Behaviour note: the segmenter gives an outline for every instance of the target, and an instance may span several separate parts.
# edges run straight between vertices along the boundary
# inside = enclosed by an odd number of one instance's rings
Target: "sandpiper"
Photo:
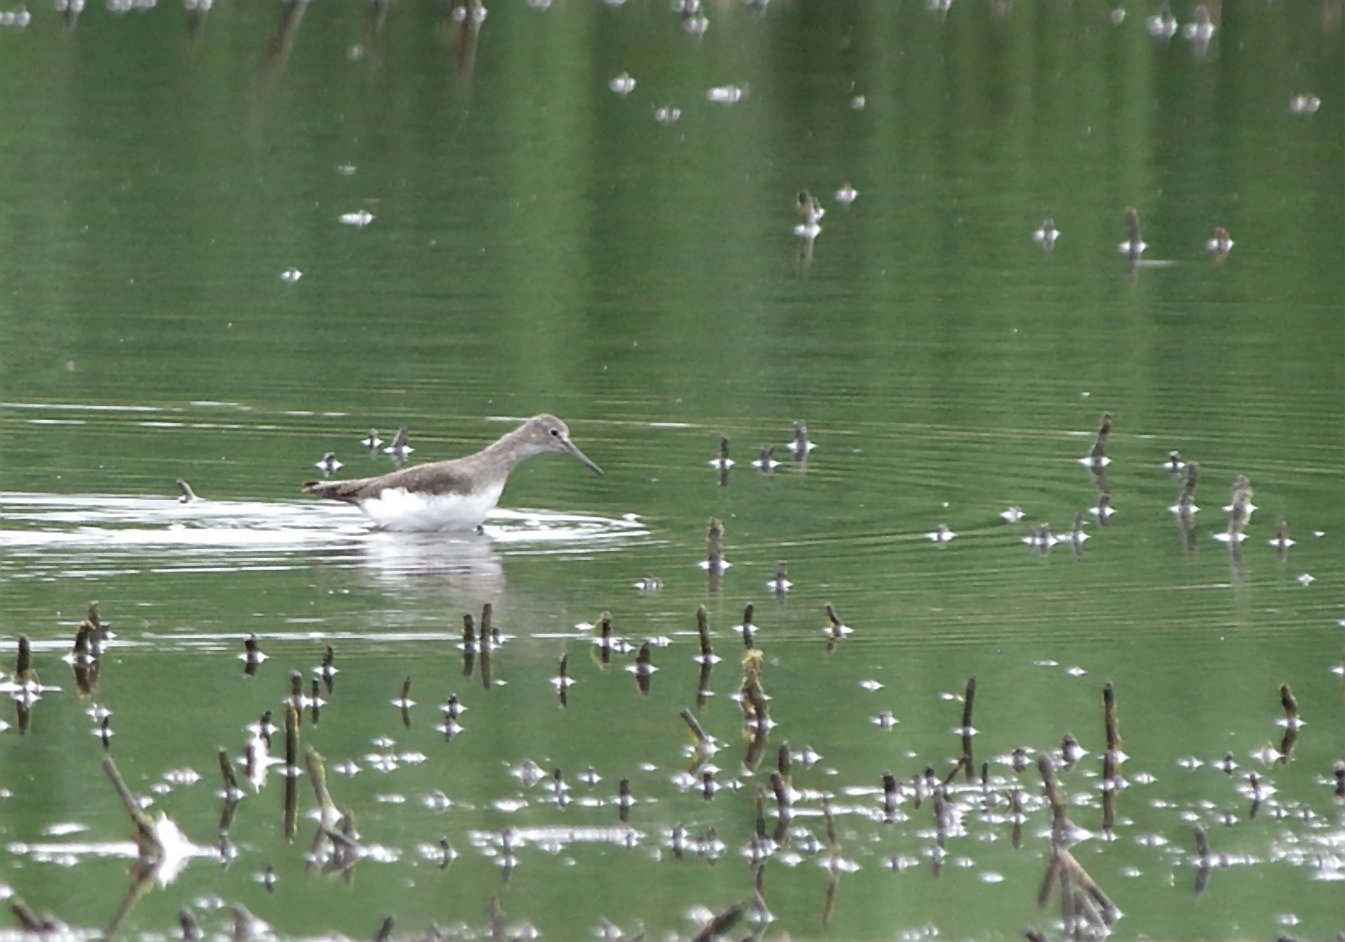
[[[567,424],[552,415],[537,415],[482,450],[462,458],[429,463],[396,470],[380,476],[340,481],[312,481],[302,484],[305,492],[358,505],[380,528],[391,530],[476,530],[498,502],[511,472],[523,460],[547,452],[567,452],[599,475],[603,471],[572,442]]]

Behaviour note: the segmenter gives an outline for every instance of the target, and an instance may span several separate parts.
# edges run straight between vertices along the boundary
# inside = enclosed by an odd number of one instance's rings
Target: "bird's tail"
[[[306,481],[300,486],[303,492],[317,495],[321,497],[348,502],[357,502],[359,489],[365,482],[361,480],[344,480],[340,481]]]

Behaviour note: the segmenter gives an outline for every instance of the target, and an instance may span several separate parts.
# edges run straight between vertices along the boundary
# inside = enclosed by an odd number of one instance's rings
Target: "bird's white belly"
[[[386,488],[376,497],[362,501],[359,506],[380,528],[397,531],[464,531],[476,529],[496,505],[503,490],[502,486],[479,490],[468,495],[458,494],[438,495],[409,491],[405,488]]]

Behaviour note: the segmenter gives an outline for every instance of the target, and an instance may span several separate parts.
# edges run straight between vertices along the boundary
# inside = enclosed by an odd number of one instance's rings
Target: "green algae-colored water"
[[[699,38],[662,2],[496,4],[475,34],[438,6],[217,6],[201,18],[169,6],[119,15],[92,5],[70,25],[48,7],[0,34],[0,245],[0,642],[11,689],[17,635],[31,638],[42,697],[0,734],[0,892],[91,935],[110,926],[142,938],[175,933],[183,907],[208,931],[229,931],[240,906],[285,936],[400,934],[487,937],[495,930],[569,940],[611,930],[687,939],[736,900],[749,904],[735,938],[1005,938],[1061,932],[1059,899],[1037,907],[1052,840],[1035,759],[1072,734],[1088,753],[1060,772],[1077,838],[1070,851],[1119,908],[1115,938],[1327,937],[1339,929],[1345,811],[1333,794],[1341,748],[1345,533],[1345,137],[1338,95],[1345,61],[1338,4],[1225,3],[1209,48],[1149,36],[1146,9],[1051,3],[954,4],[946,15],[887,2],[706,4],[709,29]],[[416,461],[464,455],[541,410],[562,415],[605,477],[553,456],[522,466],[483,538],[371,532],[355,510],[298,495],[327,450],[359,476],[392,467],[359,446],[369,428],[409,427]],[[297,779],[291,832],[280,764],[222,819],[220,746],[238,763],[263,710],[282,725],[292,670],[308,685],[329,644],[340,672],[300,737],[325,757],[332,799],[355,820],[344,858],[315,838],[317,805],[307,772]],[[129,900],[132,828],[99,764],[106,751],[134,793],[175,822],[196,850]],[[772,722],[758,760],[743,733],[739,622],[752,602]],[[491,654],[492,687],[463,669],[461,622],[489,602],[506,644]],[[114,633],[84,694],[68,662],[74,631],[94,598]],[[1102,687],[1116,689],[1125,760],[1111,828],[1104,827]],[[966,680],[977,677],[973,767],[939,803],[915,779],[954,771]],[[652,639],[647,693],[624,646],[604,663],[591,626],[605,610],[632,649]],[[1173,448],[1201,467],[1192,526],[1170,513],[1182,483],[1163,466]],[[1244,543],[1220,542],[1236,474],[1256,489]],[[769,777],[783,743],[792,751],[793,816],[783,829]],[[1114,417],[1105,483],[1080,464],[1104,410]],[[1138,208],[1148,249],[1135,267],[1118,253],[1126,206]],[[728,569],[714,577],[700,568],[709,518],[723,520]],[[800,188],[827,208],[815,242],[794,237]],[[718,661],[700,686],[695,611],[705,604]],[[1087,542],[1028,547],[1034,526],[1066,535],[1082,512]],[[714,756],[691,756],[684,708],[720,743]],[[818,446],[801,465],[784,448],[800,419]],[[737,463],[722,487],[709,462],[724,434]],[[1304,723],[1288,740],[1280,685],[1290,684]],[[1063,234],[1047,254],[1031,238],[1048,211]],[[249,678],[240,656],[253,633],[268,657]],[[452,693],[468,708],[449,738],[440,708]],[[827,602],[854,631],[828,646]],[[1205,251],[1216,225],[1236,241],[1225,257]],[[782,465],[766,476],[749,464],[767,444]],[[884,811],[883,773],[903,783],[891,815]],[[783,595],[766,586],[781,560],[795,586]],[[1104,527],[1093,513],[1105,488],[1115,512]],[[1295,546],[1268,547],[1282,516]],[[1202,880],[1196,825],[1213,853]],[[624,72],[637,82],[624,97],[607,84]],[[177,477],[205,500],[178,504]],[[563,654],[573,686],[553,684]]]

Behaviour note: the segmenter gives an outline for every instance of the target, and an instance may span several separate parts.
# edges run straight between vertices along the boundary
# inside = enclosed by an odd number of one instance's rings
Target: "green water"
[[[1343,806],[1331,796],[1341,752],[1345,534],[1345,127],[1338,97],[1345,71],[1339,4],[1226,3],[1209,49],[1151,38],[1136,4],[1118,24],[1091,3],[955,4],[945,17],[908,2],[713,4],[701,38],[662,2],[496,4],[475,37],[434,5],[219,5],[195,23],[177,6],[119,15],[93,5],[71,26],[45,6],[0,45],[0,630],[8,682],[17,634],[31,638],[44,691],[22,736],[8,708],[0,738],[0,890],[91,934],[110,925],[130,886],[129,823],[102,771],[92,707],[111,709],[108,749],[132,790],[169,816],[202,851],[136,899],[117,928],[140,937],[173,933],[184,906],[210,931],[227,931],[237,904],[288,936],[372,936],[390,914],[399,934],[487,933],[492,897],[513,932],[531,924],[547,938],[592,938],[606,921],[649,938],[687,937],[730,902],[763,898],[735,938],[1011,938],[1032,927],[1058,936],[1059,902],[1036,906],[1051,844],[1037,769],[1013,770],[1011,751],[1054,752],[1069,732],[1090,752],[1060,776],[1083,839],[1071,851],[1121,910],[1116,938],[1327,937],[1340,930]],[[357,476],[391,468],[358,441],[408,425],[417,461],[464,455],[542,410],[562,416],[604,477],[552,456],[519,468],[484,539],[370,532],[357,511],[297,493],[327,450]],[[289,834],[280,766],[237,806],[221,844],[219,746],[237,760],[260,713],[282,714],[291,670],[309,678],[330,643],[341,673],[302,740],[325,756],[334,802],[354,813],[360,858],[343,876],[310,865],[315,803],[307,775],[297,779],[298,826]],[[974,766],[989,762],[990,788],[954,791],[941,849],[929,796],[883,821],[882,776],[948,775],[960,753],[961,691],[976,676]],[[744,769],[739,622],[752,601],[773,722],[761,759]],[[793,764],[794,820],[762,870],[749,859],[759,787],[776,830],[769,776],[782,742],[822,758]],[[116,631],[91,694],[81,694],[64,656],[92,598]],[[1103,832],[1101,690],[1114,683],[1127,761],[1110,834]],[[459,625],[488,602],[509,641],[491,657],[495,687],[463,673]],[[632,645],[658,638],[646,694],[623,652],[604,665],[588,629],[605,610]],[[1104,410],[1114,415],[1105,485],[1117,514],[1099,526],[1097,483],[1080,463]],[[1190,533],[1170,511],[1181,485],[1162,465],[1173,448],[1202,467]],[[1242,544],[1219,543],[1235,475],[1251,479],[1257,506]],[[814,244],[792,235],[797,190],[814,192],[827,210]],[[1288,683],[1306,721],[1286,762],[1264,750],[1284,745],[1279,685]],[[704,604],[719,656],[699,699],[695,609]],[[1082,511],[1089,540],[1036,552],[1021,541],[1040,523],[1063,535]],[[685,707],[724,747],[690,775]],[[1135,267],[1116,251],[1126,206],[1138,208],[1148,249]],[[713,579],[701,567],[709,518],[723,520],[729,569]],[[452,692],[469,708],[451,741],[435,728]],[[1216,865],[1199,893],[1195,824],[1206,830]],[[784,449],[799,419],[818,446],[803,465]],[[723,487],[708,464],[724,434],[737,463]],[[1047,211],[1063,233],[1049,255],[1031,240]],[[255,632],[269,659],[245,677],[242,639]],[[1005,815],[1015,788],[1028,806],[1018,841]],[[1282,516],[1297,543],[1283,555],[1266,545]],[[826,603],[855,631],[829,647]],[[1224,259],[1204,250],[1216,225],[1237,242]],[[785,463],[767,476],[749,466],[765,444]],[[796,586],[779,597],[765,585],[781,560]],[[552,681],[566,653],[573,684],[562,707]],[[1294,95],[1320,95],[1317,113],[1291,114]],[[736,105],[708,101],[709,88],[745,89]],[[392,702],[411,677],[410,726]],[[624,777],[635,801],[623,823],[616,793]],[[564,805],[547,788],[556,768],[570,788]],[[638,82],[625,98],[607,86],[622,71]],[[207,500],[177,504],[176,477]],[[531,760],[543,781],[510,774]]]

